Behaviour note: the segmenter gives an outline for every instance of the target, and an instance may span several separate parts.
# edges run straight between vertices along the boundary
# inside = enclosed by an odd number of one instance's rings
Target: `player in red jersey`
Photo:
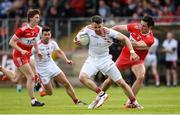
[[[138,25],[138,23],[131,23],[127,25],[117,25],[112,28],[118,31],[124,30],[130,32],[130,39],[135,51],[140,58],[140,60],[130,60],[130,52],[127,46],[124,46],[120,55],[116,61],[116,64],[119,70],[130,69],[131,69],[135,76],[136,76],[136,80],[132,86],[132,90],[135,95],[136,96],[141,87],[141,84],[142,86],[145,75],[145,71],[144,60],[148,52],[148,50],[150,47],[154,42],[154,37],[152,32],[151,29],[154,25],[154,22],[151,16],[145,16]],[[105,91],[109,88],[111,84],[111,80],[108,78],[104,83],[102,89],[104,91]],[[126,107],[128,107],[130,101],[128,100],[127,104],[126,102]],[[138,105],[138,102],[137,103]]]
[[[33,46],[34,46],[38,53],[40,59],[42,55],[37,46],[37,42],[35,38],[37,37],[40,30],[40,28],[38,25],[38,24],[40,20],[40,14],[39,10],[35,9],[32,9],[28,11],[27,16],[28,20],[28,24],[22,27],[18,28],[13,36],[10,41],[9,44],[14,48],[13,53],[13,59],[14,63],[17,67],[19,72],[21,72],[27,79],[27,88],[29,95],[31,99],[31,105],[34,106],[43,106],[44,104],[44,103],[37,101],[37,100],[34,95],[33,88],[34,90],[34,83],[35,75],[29,63],[30,62],[31,50]]]

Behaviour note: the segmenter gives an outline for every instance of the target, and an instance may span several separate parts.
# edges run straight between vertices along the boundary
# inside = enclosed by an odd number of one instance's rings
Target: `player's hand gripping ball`
[[[89,44],[89,35],[86,33],[79,33],[77,36],[77,41],[80,41],[81,45],[83,45],[84,46]]]

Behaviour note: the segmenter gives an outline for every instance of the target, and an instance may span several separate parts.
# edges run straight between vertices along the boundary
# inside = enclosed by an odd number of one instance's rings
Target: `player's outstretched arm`
[[[39,59],[42,59],[42,54],[38,47],[37,41],[35,39],[35,42],[34,47],[38,55]]]
[[[60,48],[59,50],[56,50],[56,52],[59,58],[62,57],[66,63],[71,64],[73,64],[73,61],[68,59],[65,54],[64,51],[63,52]]]
[[[142,50],[147,50],[151,47],[148,47],[146,43],[143,41],[137,41],[139,42],[135,41],[131,41],[132,46],[137,49]]]
[[[111,28],[117,31],[128,31],[127,26],[128,25],[117,25],[115,26],[114,26]]]
[[[139,60],[139,56],[136,54],[130,41],[131,40],[127,39],[129,38],[124,35],[120,33],[119,32],[117,39],[121,41],[124,41],[128,48],[130,52],[131,56],[130,55],[130,60],[134,59],[135,60]]]

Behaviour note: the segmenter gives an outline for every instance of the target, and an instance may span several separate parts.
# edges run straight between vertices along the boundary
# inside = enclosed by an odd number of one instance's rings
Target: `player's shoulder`
[[[24,31],[29,28],[29,25],[27,24],[24,25],[18,28],[18,30]]]
[[[37,40],[37,45],[41,45],[42,43],[42,41],[40,39],[38,42]]]
[[[56,45],[57,43],[54,39],[50,39],[49,42],[51,44]]]
[[[94,29],[91,25],[87,25],[85,28],[86,31],[90,31],[88,30],[93,31],[94,31]]]
[[[40,29],[41,29],[43,28],[39,25],[35,26]]]
[[[57,43],[52,37],[49,41],[52,43]]]
[[[148,38],[155,39],[154,35],[153,34],[152,30],[150,30],[149,34],[147,36]]]
[[[138,23],[129,23],[128,26],[129,27],[136,29],[141,29],[141,25]]]

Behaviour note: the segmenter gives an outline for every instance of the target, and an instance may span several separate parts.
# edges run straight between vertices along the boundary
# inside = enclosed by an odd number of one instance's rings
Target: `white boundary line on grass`
[[[8,115],[180,115],[180,113],[178,114],[179,113],[172,114],[168,114],[164,113],[164,114],[163,113],[157,114],[159,113],[151,114],[122,114],[124,113],[118,114],[20,114],[16,113],[18,114],[9,114]],[[7,114],[1,114],[0,112],[0,115],[7,115]]]

